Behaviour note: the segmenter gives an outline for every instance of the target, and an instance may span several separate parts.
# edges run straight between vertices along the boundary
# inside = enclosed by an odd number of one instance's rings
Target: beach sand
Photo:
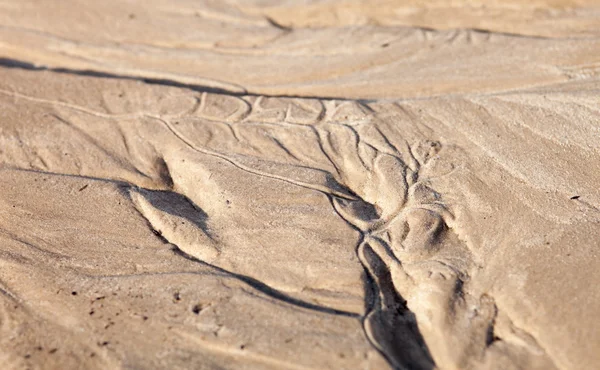
[[[105,1],[0,1],[0,365],[6,369],[593,369],[600,360],[600,259],[600,4],[593,1],[305,1]]]

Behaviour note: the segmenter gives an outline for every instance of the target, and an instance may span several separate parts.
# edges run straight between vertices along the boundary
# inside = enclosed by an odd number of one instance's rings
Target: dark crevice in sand
[[[100,78],[117,79],[130,80],[143,82],[148,84],[169,86],[189,89],[200,92],[218,93],[231,95],[242,96],[249,95],[245,92],[235,92],[224,89],[213,87],[182,83],[177,81],[163,79],[136,77],[103,72],[88,69],[84,70],[80,70],[65,68],[43,66],[34,64],[26,61],[22,61],[10,58],[0,57],[0,66],[8,68],[15,68],[33,71],[46,71],[63,74]]]
[[[289,98],[312,99],[329,100],[354,101],[357,99],[351,99],[343,97],[331,96],[322,96],[283,94],[260,94],[251,92],[244,88],[242,92],[229,90],[222,88],[213,87],[195,84],[189,84],[173,80],[165,79],[139,77],[110,73],[87,69],[81,70],[57,67],[50,67],[29,62],[5,57],[0,57],[0,67],[21,69],[32,71],[45,71],[62,74],[99,78],[118,79],[143,82],[152,85],[157,85],[174,87],[187,89],[198,92],[203,92],[219,94],[242,97],[243,96],[257,96],[277,98]]]
[[[193,262],[208,266],[223,274],[230,276],[247,284],[253,288],[272,298],[294,306],[323,313],[337,315],[360,319],[361,315],[355,313],[318,305],[300,300],[296,298],[291,297],[284,293],[260,281],[249,276],[229,271],[215,265],[208,263],[188,254],[172,243],[160,235],[156,236],[173,246],[173,250],[175,254]]]
[[[265,20],[272,26],[282,31],[286,32],[290,32],[294,30],[294,27],[290,26],[287,26],[279,23],[271,17],[265,16]]]
[[[486,340],[486,346],[488,347],[490,346],[495,342],[503,340],[495,333],[495,329],[498,313],[498,309],[496,304],[494,302],[493,307],[494,311],[493,316],[490,321],[487,331]]]
[[[388,266],[373,253],[372,254],[378,260],[375,264],[368,262],[365,253],[365,248],[371,249],[366,239],[373,237],[344,216],[335,205],[334,196],[328,196],[333,209],[339,217],[349,226],[361,234],[356,246],[356,253],[363,268],[363,277],[365,293],[365,314],[362,318],[363,329],[365,336],[386,360],[392,366],[396,369],[434,370],[435,363],[419,329],[415,315],[407,306],[406,300],[399,295],[393,283]],[[366,204],[370,204],[359,197],[360,201]],[[373,265],[377,269],[372,269]]]
[[[357,253],[370,279],[374,300],[368,313],[363,320],[365,334],[372,344],[395,369],[434,370],[435,364],[428,347],[419,328],[415,314],[407,306],[407,302],[397,291],[394,285],[389,268],[371,248],[367,241],[361,241],[358,247]]]
[[[534,39],[539,40],[570,40],[574,38],[570,37],[552,37],[537,35],[530,35],[526,34],[516,33],[501,31],[496,31],[488,29],[480,28],[462,28],[458,29],[447,29],[453,31],[469,31],[483,33],[485,34],[502,36],[514,38]],[[431,29],[437,31],[444,31],[439,29]]]
[[[365,336],[387,361],[392,366],[397,369],[408,369],[431,370],[435,368],[435,363],[419,329],[415,314],[407,306],[407,302],[398,292],[391,278],[390,267],[385,264],[370,247],[368,241],[373,236],[368,232],[362,230],[353,222],[340,212],[335,205],[334,196],[328,196],[335,213],[349,226],[361,234],[356,246],[356,253],[364,270],[365,308],[366,313],[362,318],[362,323]],[[359,201],[368,205],[373,206],[359,197]]]

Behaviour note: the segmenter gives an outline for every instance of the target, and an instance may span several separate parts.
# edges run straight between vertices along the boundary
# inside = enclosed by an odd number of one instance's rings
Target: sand
[[[24,1],[0,1],[0,362],[3,369],[589,369],[600,361],[600,280],[598,248],[600,236],[600,5],[592,1],[407,1],[235,1]]]

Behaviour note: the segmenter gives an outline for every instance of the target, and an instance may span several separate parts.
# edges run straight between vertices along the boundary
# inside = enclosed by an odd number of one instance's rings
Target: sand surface
[[[0,0],[0,368],[10,369],[594,369],[600,361],[600,51],[600,4],[596,1],[398,1],[150,0],[146,1]]]

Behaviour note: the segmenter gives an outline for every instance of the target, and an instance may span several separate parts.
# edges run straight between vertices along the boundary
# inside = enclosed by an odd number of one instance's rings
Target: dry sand
[[[3,0],[0,4],[0,362],[2,369],[593,369],[600,363],[600,79],[600,4],[593,1],[303,1],[125,1]]]

